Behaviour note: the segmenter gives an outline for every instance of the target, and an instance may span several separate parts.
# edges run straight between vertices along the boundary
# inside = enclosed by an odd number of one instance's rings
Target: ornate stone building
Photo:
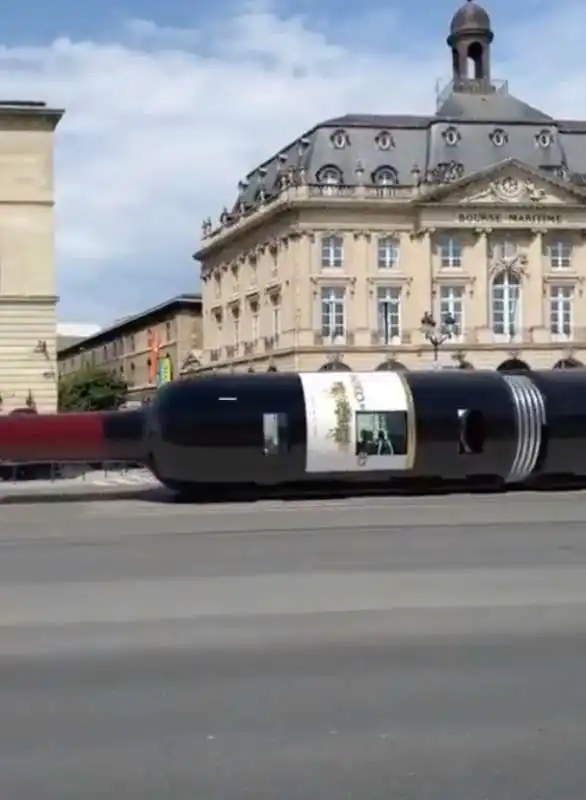
[[[586,121],[557,120],[510,94],[507,83],[491,78],[490,57],[493,35],[487,12],[469,1],[453,15],[448,41],[453,77],[438,95],[435,115],[427,117],[403,115],[349,115],[318,124],[246,176],[232,210],[225,210],[217,224],[205,221],[200,251],[194,256],[201,262],[204,315],[204,369],[239,370],[426,368],[436,361],[444,366],[514,369],[581,365],[586,359]]]
[[[54,226],[53,147],[54,132],[63,115],[62,110],[48,108],[44,103],[22,102],[0,102],[0,201],[2,208],[0,219],[0,413],[27,405],[34,406],[40,411],[55,411],[57,398],[57,375],[56,352],[57,327],[56,316],[57,295],[54,262]]]

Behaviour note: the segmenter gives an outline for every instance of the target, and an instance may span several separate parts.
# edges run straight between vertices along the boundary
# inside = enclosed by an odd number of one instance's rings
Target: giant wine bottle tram
[[[0,461],[139,461],[149,467],[163,485],[182,495],[229,497],[237,489],[282,491],[303,487],[360,488],[374,485],[390,491],[450,486],[495,488],[586,485],[586,370],[577,369],[511,374],[488,371],[277,373],[210,376],[172,382],[161,388],[150,405],[133,411],[0,417]]]

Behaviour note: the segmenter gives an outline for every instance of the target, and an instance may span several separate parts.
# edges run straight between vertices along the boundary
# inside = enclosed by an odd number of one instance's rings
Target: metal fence
[[[75,462],[62,463],[58,462],[32,462],[16,463],[0,461],[0,487],[3,483],[32,482],[38,481],[56,483],[65,483],[104,484],[104,485],[148,482],[152,479],[150,472],[140,463],[100,462],[83,463]]]

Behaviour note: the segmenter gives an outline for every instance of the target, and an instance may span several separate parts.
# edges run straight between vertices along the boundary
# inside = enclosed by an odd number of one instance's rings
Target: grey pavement
[[[159,500],[146,491],[131,498],[57,504],[20,503],[1,507],[0,537],[0,796],[38,800],[123,797],[127,800],[274,798],[280,800],[413,798],[419,800],[582,800],[586,795],[586,493],[286,502],[192,506]]]

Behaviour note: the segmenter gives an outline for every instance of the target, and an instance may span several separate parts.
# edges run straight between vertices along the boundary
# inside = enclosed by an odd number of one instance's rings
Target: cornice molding
[[[44,305],[49,306],[58,304],[59,296],[55,295],[22,295],[0,294],[0,305],[18,304],[21,305]]]
[[[0,131],[10,131],[14,130],[29,131],[39,131],[54,132],[65,113],[65,109],[56,109],[44,107],[12,106],[4,106],[0,105]]]

